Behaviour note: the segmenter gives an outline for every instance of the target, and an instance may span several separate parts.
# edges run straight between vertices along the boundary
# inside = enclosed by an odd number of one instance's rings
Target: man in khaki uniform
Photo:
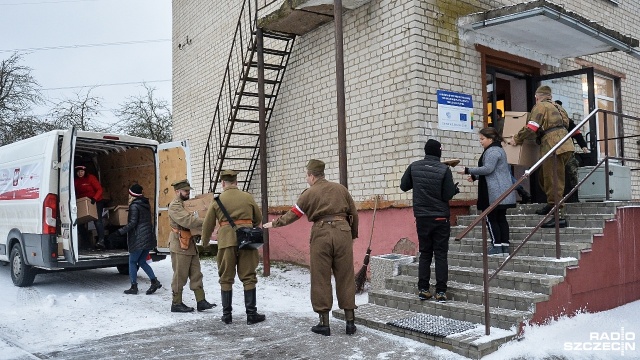
[[[329,317],[333,299],[332,295],[331,274],[333,270],[336,284],[336,291],[339,307],[345,311],[346,325],[346,334],[351,335],[356,332],[354,311],[355,307],[355,283],[353,257],[353,239],[358,238],[358,213],[354,202],[348,191],[343,185],[327,181],[324,176],[325,163],[319,160],[311,159],[307,165],[307,183],[311,186],[301,194],[293,208],[277,219],[264,225],[265,228],[285,226],[294,222],[306,214],[309,221],[314,223],[311,232],[310,247],[311,301],[314,311],[318,313],[320,318],[319,324],[312,327],[312,331],[326,336],[330,336]]]
[[[173,294],[171,312],[192,312],[195,308],[186,306],[182,300],[182,292],[188,278],[190,282],[190,287],[194,292],[196,299],[198,312],[210,309],[217,305],[207,302],[203,288],[201,267],[195,242],[190,233],[190,229],[202,228],[203,221],[184,208],[184,201],[189,199],[191,187],[187,179],[172,183],[176,196],[169,205],[168,213],[171,230],[169,238],[173,276],[171,285]],[[181,245],[181,236],[183,240]]]
[[[226,324],[232,323],[232,289],[237,269],[238,277],[243,282],[245,305],[248,325],[265,321],[265,315],[258,313],[256,305],[256,285],[257,281],[256,270],[259,260],[258,249],[238,249],[236,234],[217,202],[213,201],[204,220],[202,236],[204,247],[208,246],[212,234],[217,223],[221,224],[217,235],[218,245],[217,261],[221,291],[221,298],[223,309],[222,321]],[[262,216],[261,211],[253,198],[249,193],[239,190],[237,186],[237,172],[232,170],[225,170],[220,174],[223,192],[219,195],[219,199],[233,220],[237,227],[258,227],[262,222]]]
[[[508,144],[518,145],[523,143],[526,138],[540,137],[540,152],[541,156],[546,154],[568,134],[569,120],[565,110],[559,105],[552,102],[552,95],[551,88],[545,85],[538,88],[535,93],[536,105],[532,108],[527,125],[520,130]],[[563,198],[565,179],[565,166],[573,155],[574,147],[571,141],[567,141],[556,150],[557,164],[557,186],[554,190],[553,181],[554,172],[553,165],[553,158],[549,157],[541,166],[540,183],[547,197],[547,204],[542,208],[536,211],[537,214],[546,215],[555,205],[555,201]],[[545,223],[542,227],[555,227],[555,218]],[[567,227],[566,219],[562,218],[559,223],[559,227]]]

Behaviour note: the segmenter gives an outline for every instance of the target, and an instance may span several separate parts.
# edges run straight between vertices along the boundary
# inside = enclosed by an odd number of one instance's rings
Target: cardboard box
[[[125,226],[128,222],[128,205],[119,205],[109,210],[109,224],[117,226]]]
[[[507,161],[509,164],[520,165],[530,167],[538,161],[539,157],[539,146],[534,142],[536,141],[527,139],[522,145],[514,146],[504,143],[503,147],[507,155]],[[505,123],[503,131],[503,137],[505,142],[513,138],[526,124],[528,120],[529,114],[528,112],[519,112],[507,111],[505,114]]]
[[[514,135],[518,133],[526,124],[528,120],[529,114],[528,112],[521,112],[507,111],[504,113],[505,121],[503,131],[503,137],[509,137]]]
[[[197,212],[199,218],[204,219],[211,204],[214,200],[214,193],[207,193],[205,194],[199,195],[191,199],[184,201],[184,206],[187,211],[192,213]],[[190,229],[193,236],[194,235],[201,235],[201,229]]]
[[[193,213],[197,211],[198,213],[198,217],[204,219],[209,208],[214,200],[214,194],[212,193],[205,194],[199,195],[191,199],[184,201],[184,206],[187,211]]]
[[[507,157],[507,163],[515,165],[520,165],[524,166],[528,168],[535,164],[540,158],[539,153],[539,146],[533,140],[527,140],[521,145],[514,146],[503,143],[503,147],[506,153]]]
[[[98,218],[96,204],[91,204],[91,200],[87,197],[82,197],[84,198],[77,199],[77,224],[83,224],[88,222],[97,220]]]

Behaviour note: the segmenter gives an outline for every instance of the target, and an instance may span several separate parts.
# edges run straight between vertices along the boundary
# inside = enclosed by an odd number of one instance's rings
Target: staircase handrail
[[[563,145],[567,141],[600,110],[596,108],[591,112],[573,129],[545,154],[520,177],[509,189],[504,192],[479,215],[455,238],[456,242],[460,240],[465,236],[480,222],[482,222],[483,274],[483,300],[485,308],[485,331],[486,335],[490,335],[489,283],[507,264],[542,225],[551,214],[555,214],[556,222],[556,255],[559,259],[559,231],[558,224],[559,216],[558,209],[587,177],[576,186],[571,193],[556,203],[552,210],[543,218],[531,232],[521,243],[505,260],[493,274],[489,277],[488,270],[488,259],[486,222],[482,221],[513,191],[551,156],[553,156],[555,174],[556,156],[555,151]],[[556,186],[555,181],[556,176],[554,176],[554,187]],[[606,157],[600,163],[607,161]]]
[[[237,97],[237,88],[240,82],[234,86],[231,82],[233,80],[230,73],[230,68],[236,46],[240,46],[241,62],[244,58],[243,30],[243,22],[246,18],[245,11],[248,7],[249,29],[248,34],[245,38],[252,39],[251,35],[254,30],[256,15],[252,14],[251,7],[251,2],[256,0],[244,0],[240,12],[234,33],[234,37],[230,48],[226,66],[224,72],[216,106],[210,128],[209,134],[205,148],[203,167],[202,186],[202,192],[205,193],[205,182],[207,169],[211,170],[211,142],[216,122],[218,126],[216,134],[218,139],[218,144],[222,144],[225,140],[223,138],[223,134],[228,133],[229,121],[222,130],[220,119],[224,116],[222,105],[224,104],[223,97],[226,88],[228,88],[228,105],[230,110]],[[217,174],[215,181],[212,177],[210,172],[209,181],[209,185],[217,182]],[[216,164],[225,154],[217,154]],[[224,153],[227,147],[220,147]],[[232,116],[230,111],[227,120]]]

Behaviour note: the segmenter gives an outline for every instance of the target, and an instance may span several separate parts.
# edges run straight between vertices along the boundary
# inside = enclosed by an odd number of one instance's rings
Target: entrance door
[[[529,97],[530,105],[529,109],[535,105],[535,91],[538,86],[546,85],[552,88],[552,101],[561,101],[563,107],[567,112],[569,116],[577,124],[581,121],[592,111],[596,108],[594,85],[594,68],[585,68],[579,70],[550,74],[531,78],[529,93],[532,95]],[[598,155],[598,126],[599,121],[596,117],[592,117],[589,121],[589,123],[580,129],[581,133],[586,135],[584,139],[588,141],[591,157],[591,162],[596,162]]]

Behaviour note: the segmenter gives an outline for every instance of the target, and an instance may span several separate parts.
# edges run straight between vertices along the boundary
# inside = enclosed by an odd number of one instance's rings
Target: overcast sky
[[[0,0],[0,59],[6,59],[15,51],[24,54],[22,64],[32,68],[32,74],[41,86],[43,96],[52,102],[45,107],[36,109],[36,115],[45,115],[55,102],[74,97],[77,92],[84,93],[93,86],[91,94],[102,98],[104,110],[102,114],[104,121],[115,121],[112,112],[128,97],[145,93],[142,82],[156,88],[155,96],[171,102],[171,0]]]

